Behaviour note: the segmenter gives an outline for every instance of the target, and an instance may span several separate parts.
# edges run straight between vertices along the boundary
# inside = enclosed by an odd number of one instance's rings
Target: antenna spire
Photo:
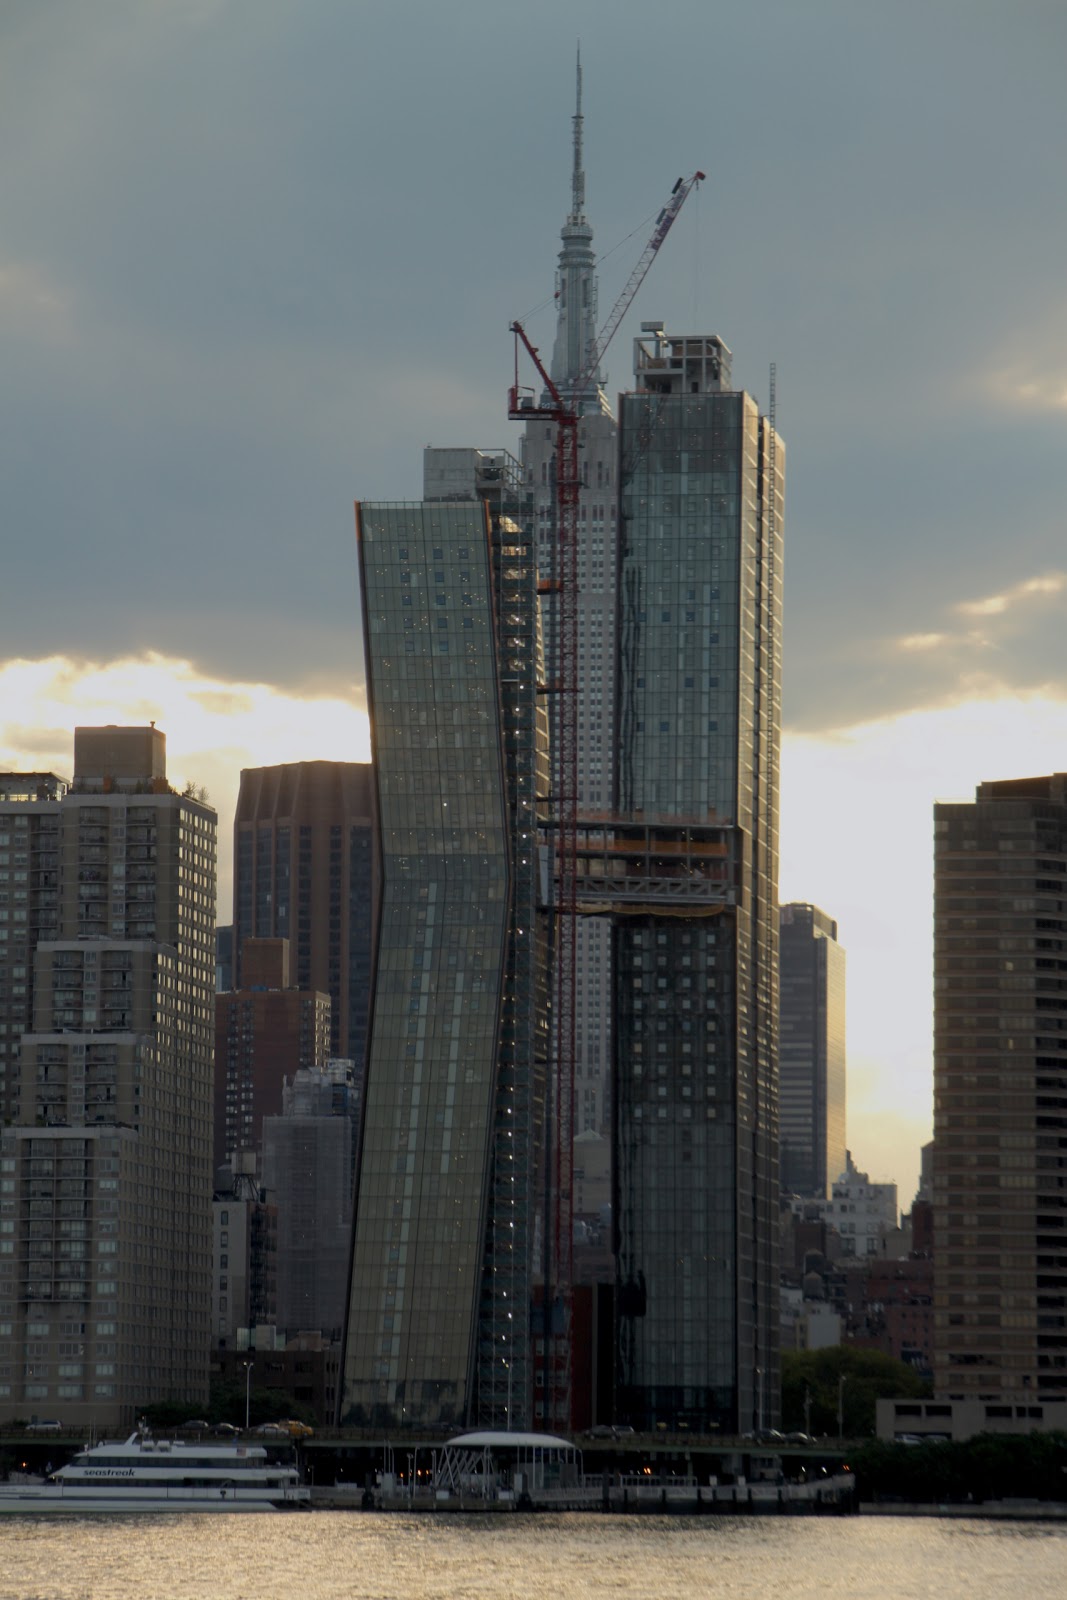
[[[576,223],[584,217],[585,189],[585,178],[583,161],[582,72],[579,43],[577,53],[576,76],[576,112],[573,118],[573,159],[571,220]]]
[[[589,371],[596,347],[597,293],[592,228],[585,214],[585,175],[583,161],[583,123],[582,102],[583,76],[579,43],[576,62],[576,108],[572,119],[573,145],[571,207],[561,231],[561,249],[556,277],[557,327],[550,370],[552,380],[561,391],[572,391],[580,380],[587,399],[598,405],[602,379],[598,370]]]

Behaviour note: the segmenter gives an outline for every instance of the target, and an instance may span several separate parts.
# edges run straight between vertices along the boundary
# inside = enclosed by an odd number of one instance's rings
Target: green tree
[[[816,1435],[837,1435],[839,1398],[842,1405],[845,1437],[854,1438],[874,1434],[876,1421],[875,1407],[877,1399],[893,1397],[921,1397],[931,1394],[930,1386],[907,1365],[879,1352],[843,1345],[814,1350],[784,1353],[782,1363],[782,1427],[788,1431],[805,1429],[805,1400],[810,1394],[810,1431]]]
[[[248,1399],[249,1420],[252,1426],[289,1419],[305,1421],[313,1426],[317,1419],[290,1391],[256,1386],[253,1382]],[[212,1382],[208,1417],[213,1422],[224,1421],[243,1428],[246,1408],[246,1394],[244,1381]]]
[[[972,1500],[978,1502],[1018,1497],[1061,1502],[1067,1498],[1067,1435],[1053,1432],[1028,1435],[978,1435],[966,1441],[937,1441],[911,1445],[880,1440],[866,1442],[849,1458],[858,1478],[860,1499],[887,1498],[919,1503]]]

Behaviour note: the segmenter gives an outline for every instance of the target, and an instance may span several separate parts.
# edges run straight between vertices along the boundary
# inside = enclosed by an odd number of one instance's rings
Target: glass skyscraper
[[[546,732],[537,699],[537,595],[532,553],[507,518],[490,519],[480,498],[447,502],[358,506],[357,517],[370,707],[382,855],[382,891],[341,1406],[342,1419],[401,1427],[474,1422],[524,1426],[529,1398],[529,1320],[536,1122],[544,1069],[543,943],[539,912],[536,797],[547,785]]]
[[[845,949],[838,943],[836,922],[814,905],[795,903],[780,907],[780,1016],[779,1041],[781,1184],[784,1193],[826,1199],[846,1166]]]
[[[718,338],[670,336],[652,327],[636,345],[635,392],[621,396],[618,563],[617,728],[614,853],[627,849],[636,888],[616,926],[614,945],[616,1229],[618,1284],[618,1413],[635,1426],[740,1429],[774,1423],[778,1401],[777,902],[783,448],[750,396],[730,389],[730,353]]]

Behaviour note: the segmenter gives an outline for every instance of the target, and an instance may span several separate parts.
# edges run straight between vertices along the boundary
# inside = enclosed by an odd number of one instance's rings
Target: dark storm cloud
[[[607,361],[615,388],[626,385],[629,330],[640,316],[717,329],[735,351],[735,377],[766,402],[768,362],[778,362],[780,426],[788,444],[786,714],[795,726],[820,728],[954,695],[989,671],[1009,687],[1055,682],[1061,669],[1049,618],[984,651],[963,631],[945,650],[896,648],[899,637],[945,632],[952,605],[1058,568],[1063,529],[1067,362],[1060,165],[1067,119],[1060,81],[1067,25],[1060,5],[766,3],[729,11],[681,0],[650,13],[636,0],[520,8],[487,1],[367,8],[338,0],[60,3],[7,7],[0,21],[3,240],[0,244],[0,471],[7,579],[3,653],[174,651],[225,675],[301,683],[359,676],[351,499],[417,497],[423,443],[516,444],[504,414],[510,318],[547,299],[568,188],[573,35],[584,38],[588,207],[602,253],[635,230],[601,271],[605,314],[640,249],[643,224],[679,174],[701,166],[710,176],[661,255]],[[551,307],[530,321],[534,339],[551,344]]]

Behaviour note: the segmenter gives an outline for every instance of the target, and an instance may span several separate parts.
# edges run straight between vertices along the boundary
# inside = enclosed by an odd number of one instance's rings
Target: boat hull
[[[112,1491],[96,1494],[42,1486],[38,1489],[27,1487],[12,1491],[0,1488],[0,1515],[72,1515],[76,1516],[189,1513],[204,1514],[238,1514],[310,1509],[310,1495],[280,1499],[228,1492],[226,1497],[207,1491],[182,1492],[176,1489],[164,1494],[151,1491]]]

